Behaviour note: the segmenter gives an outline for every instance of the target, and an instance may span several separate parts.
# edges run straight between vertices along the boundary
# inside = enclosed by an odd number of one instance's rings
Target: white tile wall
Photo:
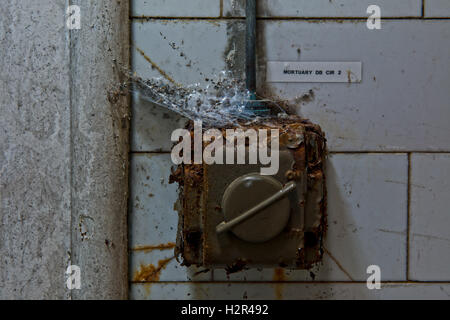
[[[425,0],[425,17],[450,17],[450,1],[446,0]]]
[[[381,290],[368,290],[365,284],[356,283],[352,284],[332,283],[323,284],[297,283],[272,284],[267,283],[175,283],[154,283],[156,284],[146,285],[137,284],[131,286],[130,299],[211,299],[215,300],[240,299],[258,300],[277,299],[300,299],[304,300],[323,299],[331,300],[338,299],[350,300],[351,299],[431,299],[448,300],[450,296],[450,284],[382,284]]]
[[[327,134],[330,150],[347,151],[385,151],[450,150],[450,127],[447,120],[450,116],[450,92],[447,87],[450,82],[450,21],[394,20],[396,21],[383,21],[381,30],[368,30],[364,22],[347,21],[342,23],[318,23],[287,21],[279,22],[271,21],[265,23],[265,41],[262,45],[265,49],[266,60],[341,61],[362,61],[363,79],[360,84],[312,84],[278,83],[270,85],[274,93],[285,99],[293,98],[313,90],[315,97],[312,101],[298,106],[298,112],[313,121],[320,124]],[[298,47],[302,52],[298,56]]]
[[[220,14],[220,0],[131,0],[131,11],[133,17],[139,17],[143,16],[148,17],[218,17]]]
[[[411,191],[410,264],[410,276],[411,280],[432,281],[448,281],[450,277],[450,200],[450,154],[414,154],[411,159],[412,168]]]
[[[134,20],[132,24],[132,43],[145,52],[148,57],[171,77],[175,82],[188,85],[198,83],[206,84],[205,78],[213,76],[226,68],[223,56],[227,41],[227,23],[214,20],[202,20],[198,21],[184,20],[153,20],[146,22]],[[143,77],[163,77],[137,50],[132,49],[132,69]]]
[[[376,5],[380,6],[382,17],[406,17],[421,16],[422,0],[321,0],[258,0],[258,15],[266,17],[368,17],[366,12],[369,5]],[[224,0],[223,8],[224,16],[245,16],[245,0]]]
[[[385,0],[317,0],[313,2],[306,0],[259,0],[258,15],[264,17],[367,17],[367,8],[371,5],[380,5],[382,17],[417,17],[421,16],[422,10],[422,0],[397,0],[393,1]],[[132,0],[132,9],[131,13],[133,17],[220,17],[220,0]],[[223,0],[223,16],[243,17],[245,13],[245,0]],[[448,14],[448,5],[444,2],[447,0],[427,0],[427,9],[432,14],[438,11],[438,16],[442,16],[442,10]]]
[[[133,129],[131,133],[131,151],[149,151],[158,152],[171,150],[173,144],[171,141],[171,134],[175,129],[185,127],[186,119],[173,112],[160,107],[136,96],[132,104],[132,110],[131,125]]]

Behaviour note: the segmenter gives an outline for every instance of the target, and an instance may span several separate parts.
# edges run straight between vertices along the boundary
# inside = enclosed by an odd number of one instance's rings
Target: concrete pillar
[[[127,278],[127,226],[129,103],[128,98],[113,93],[120,81],[119,73],[113,62],[129,65],[129,1],[4,0],[0,3],[0,109],[2,113],[0,117],[0,299],[24,298],[31,299],[79,299],[126,298],[128,289]],[[67,290],[65,270],[70,263],[81,267],[81,290]],[[81,30],[67,30],[65,12],[68,5],[79,5],[81,10]]]

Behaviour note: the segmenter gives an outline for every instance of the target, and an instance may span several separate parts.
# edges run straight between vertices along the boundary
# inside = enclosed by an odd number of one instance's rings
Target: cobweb
[[[250,92],[246,90],[243,81],[239,80],[233,79],[229,73],[224,71],[219,73],[215,79],[208,79],[207,85],[194,84],[186,86],[170,83],[161,78],[144,79],[135,74],[127,73],[126,81],[122,84],[121,89],[134,94],[138,97],[161,107],[177,113],[193,121],[201,120],[203,125],[207,127],[239,126],[239,123],[257,122],[277,118],[277,113],[265,116],[258,116],[250,109],[246,107],[251,98]],[[271,107],[276,109],[278,116],[286,115],[286,112],[278,105],[272,101]]]

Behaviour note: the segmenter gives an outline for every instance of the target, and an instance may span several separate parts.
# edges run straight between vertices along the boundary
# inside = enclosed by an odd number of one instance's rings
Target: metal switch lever
[[[271,205],[277,201],[283,198],[291,191],[296,188],[296,184],[294,181],[290,181],[280,190],[276,193],[240,215],[227,222],[223,221],[216,227],[216,233],[220,234],[226,231],[247,220],[257,214],[257,213]]]

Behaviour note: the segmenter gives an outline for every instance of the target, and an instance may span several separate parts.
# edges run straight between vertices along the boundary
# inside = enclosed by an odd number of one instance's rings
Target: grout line
[[[170,281],[167,280],[163,281],[130,281],[130,284],[146,284],[150,283],[154,284],[158,283],[163,284],[220,284],[272,284],[276,283],[289,284],[356,284],[354,285],[363,284],[367,284],[367,281],[222,281],[224,280],[218,281],[202,281],[198,280],[192,281]],[[450,284],[450,281],[381,281],[381,284],[418,284],[427,285],[446,284],[444,285]]]
[[[345,21],[359,21],[363,22],[367,21],[367,17],[288,17],[290,16],[283,17],[258,17],[257,20],[267,20],[280,21],[284,20],[289,21],[309,21],[313,22],[330,21],[338,22]],[[190,20],[194,21],[211,20],[237,20],[244,21],[246,17],[226,17],[222,16],[216,17],[194,17],[182,16],[178,17],[168,16],[130,16],[129,19],[134,20],[144,20],[148,21],[153,20]],[[417,21],[426,20],[450,20],[450,17],[429,17],[425,18],[424,16],[406,16],[402,17],[385,17],[381,20],[419,20]]]
[[[411,198],[411,153],[408,153],[407,175],[407,222],[406,243],[406,278],[409,282],[410,278],[410,220]]]
[[[223,0],[219,0],[220,2],[220,11],[219,15],[222,19],[223,15]]]
[[[421,10],[422,10],[421,14],[422,18],[425,18],[425,0],[422,0],[422,6]]]

